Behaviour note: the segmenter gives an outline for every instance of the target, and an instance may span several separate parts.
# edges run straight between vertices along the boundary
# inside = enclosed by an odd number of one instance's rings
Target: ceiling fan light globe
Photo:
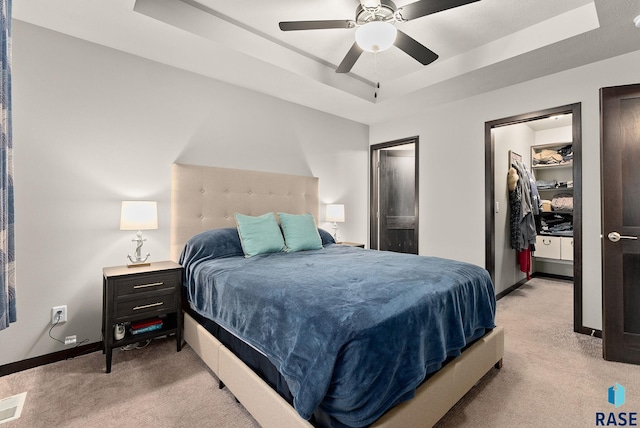
[[[360,0],[360,2],[363,8],[370,9],[374,9],[379,7],[380,5],[380,0]]]
[[[361,26],[357,29],[355,34],[356,42],[361,49],[368,52],[380,52],[386,50],[394,44],[397,36],[397,30],[395,26],[388,22],[378,21],[372,21]]]

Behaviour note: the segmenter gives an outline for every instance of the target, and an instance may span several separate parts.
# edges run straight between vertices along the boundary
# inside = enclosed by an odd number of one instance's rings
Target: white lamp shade
[[[328,204],[326,207],[326,221],[331,222],[344,222],[345,218],[344,205],[342,204]]]
[[[157,202],[153,201],[122,201],[121,214],[120,230],[144,230],[157,229],[158,227],[157,214]]]
[[[388,22],[380,21],[372,21],[361,26],[356,30],[355,37],[357,43],[359,47],[368,52],[378,52],[386,50],[394,44],[397,36],[397,30],[395,26]]]

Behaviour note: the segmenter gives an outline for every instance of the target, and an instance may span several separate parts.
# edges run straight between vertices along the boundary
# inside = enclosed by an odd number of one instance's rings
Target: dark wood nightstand
[[[365,244],[352,242],[342,241],[344,242],[337,242],[337,244],[342,245],[356,247],[364,248],[365,246]]]
[[[164,335],[175,334],[177,345],[177,351],[181,351],[183,317],[181,303],[182,267],[176,263],[168,261],[152,263],[148,266],[130,268],[126,266],[107,267],[103,269],[103,315],[102,322],[103,344],[103,351],[106,355],[106,373],[111,373],[112,357],[112,349]],[[162,327],[156,330],[132,335],[131,323],[149,319],[157,324],[158,320],[162,320]],[[125,324],[125,336],[119,340],[114,339],[114,329],[117,324]]]

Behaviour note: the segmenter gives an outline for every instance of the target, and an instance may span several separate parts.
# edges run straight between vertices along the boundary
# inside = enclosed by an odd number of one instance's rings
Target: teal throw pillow
[[[270,212],[260,216],[255,217],[236,213],[235,215],[237,227],[245,257],[251,257],[259,254],[280,252],[285,250],[285,243],[274,213]]]
[[[279,212],[280,222],[283,232],[286,246],[288,252],[293,252],[305,250],[313,250],[322,249],[322,241],[318,232],[314,217],[310,214],[296,215]]]

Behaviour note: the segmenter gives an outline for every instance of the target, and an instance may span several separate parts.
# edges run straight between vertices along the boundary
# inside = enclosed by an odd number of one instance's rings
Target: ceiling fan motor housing
[[[358,6],[356,10],[356,25],[363,25],[369,22],[378,21],[394,21],[397,8],[393,2],[389,0],[380,0],[380,6],[376,8],[366,8],[361,5]]]

